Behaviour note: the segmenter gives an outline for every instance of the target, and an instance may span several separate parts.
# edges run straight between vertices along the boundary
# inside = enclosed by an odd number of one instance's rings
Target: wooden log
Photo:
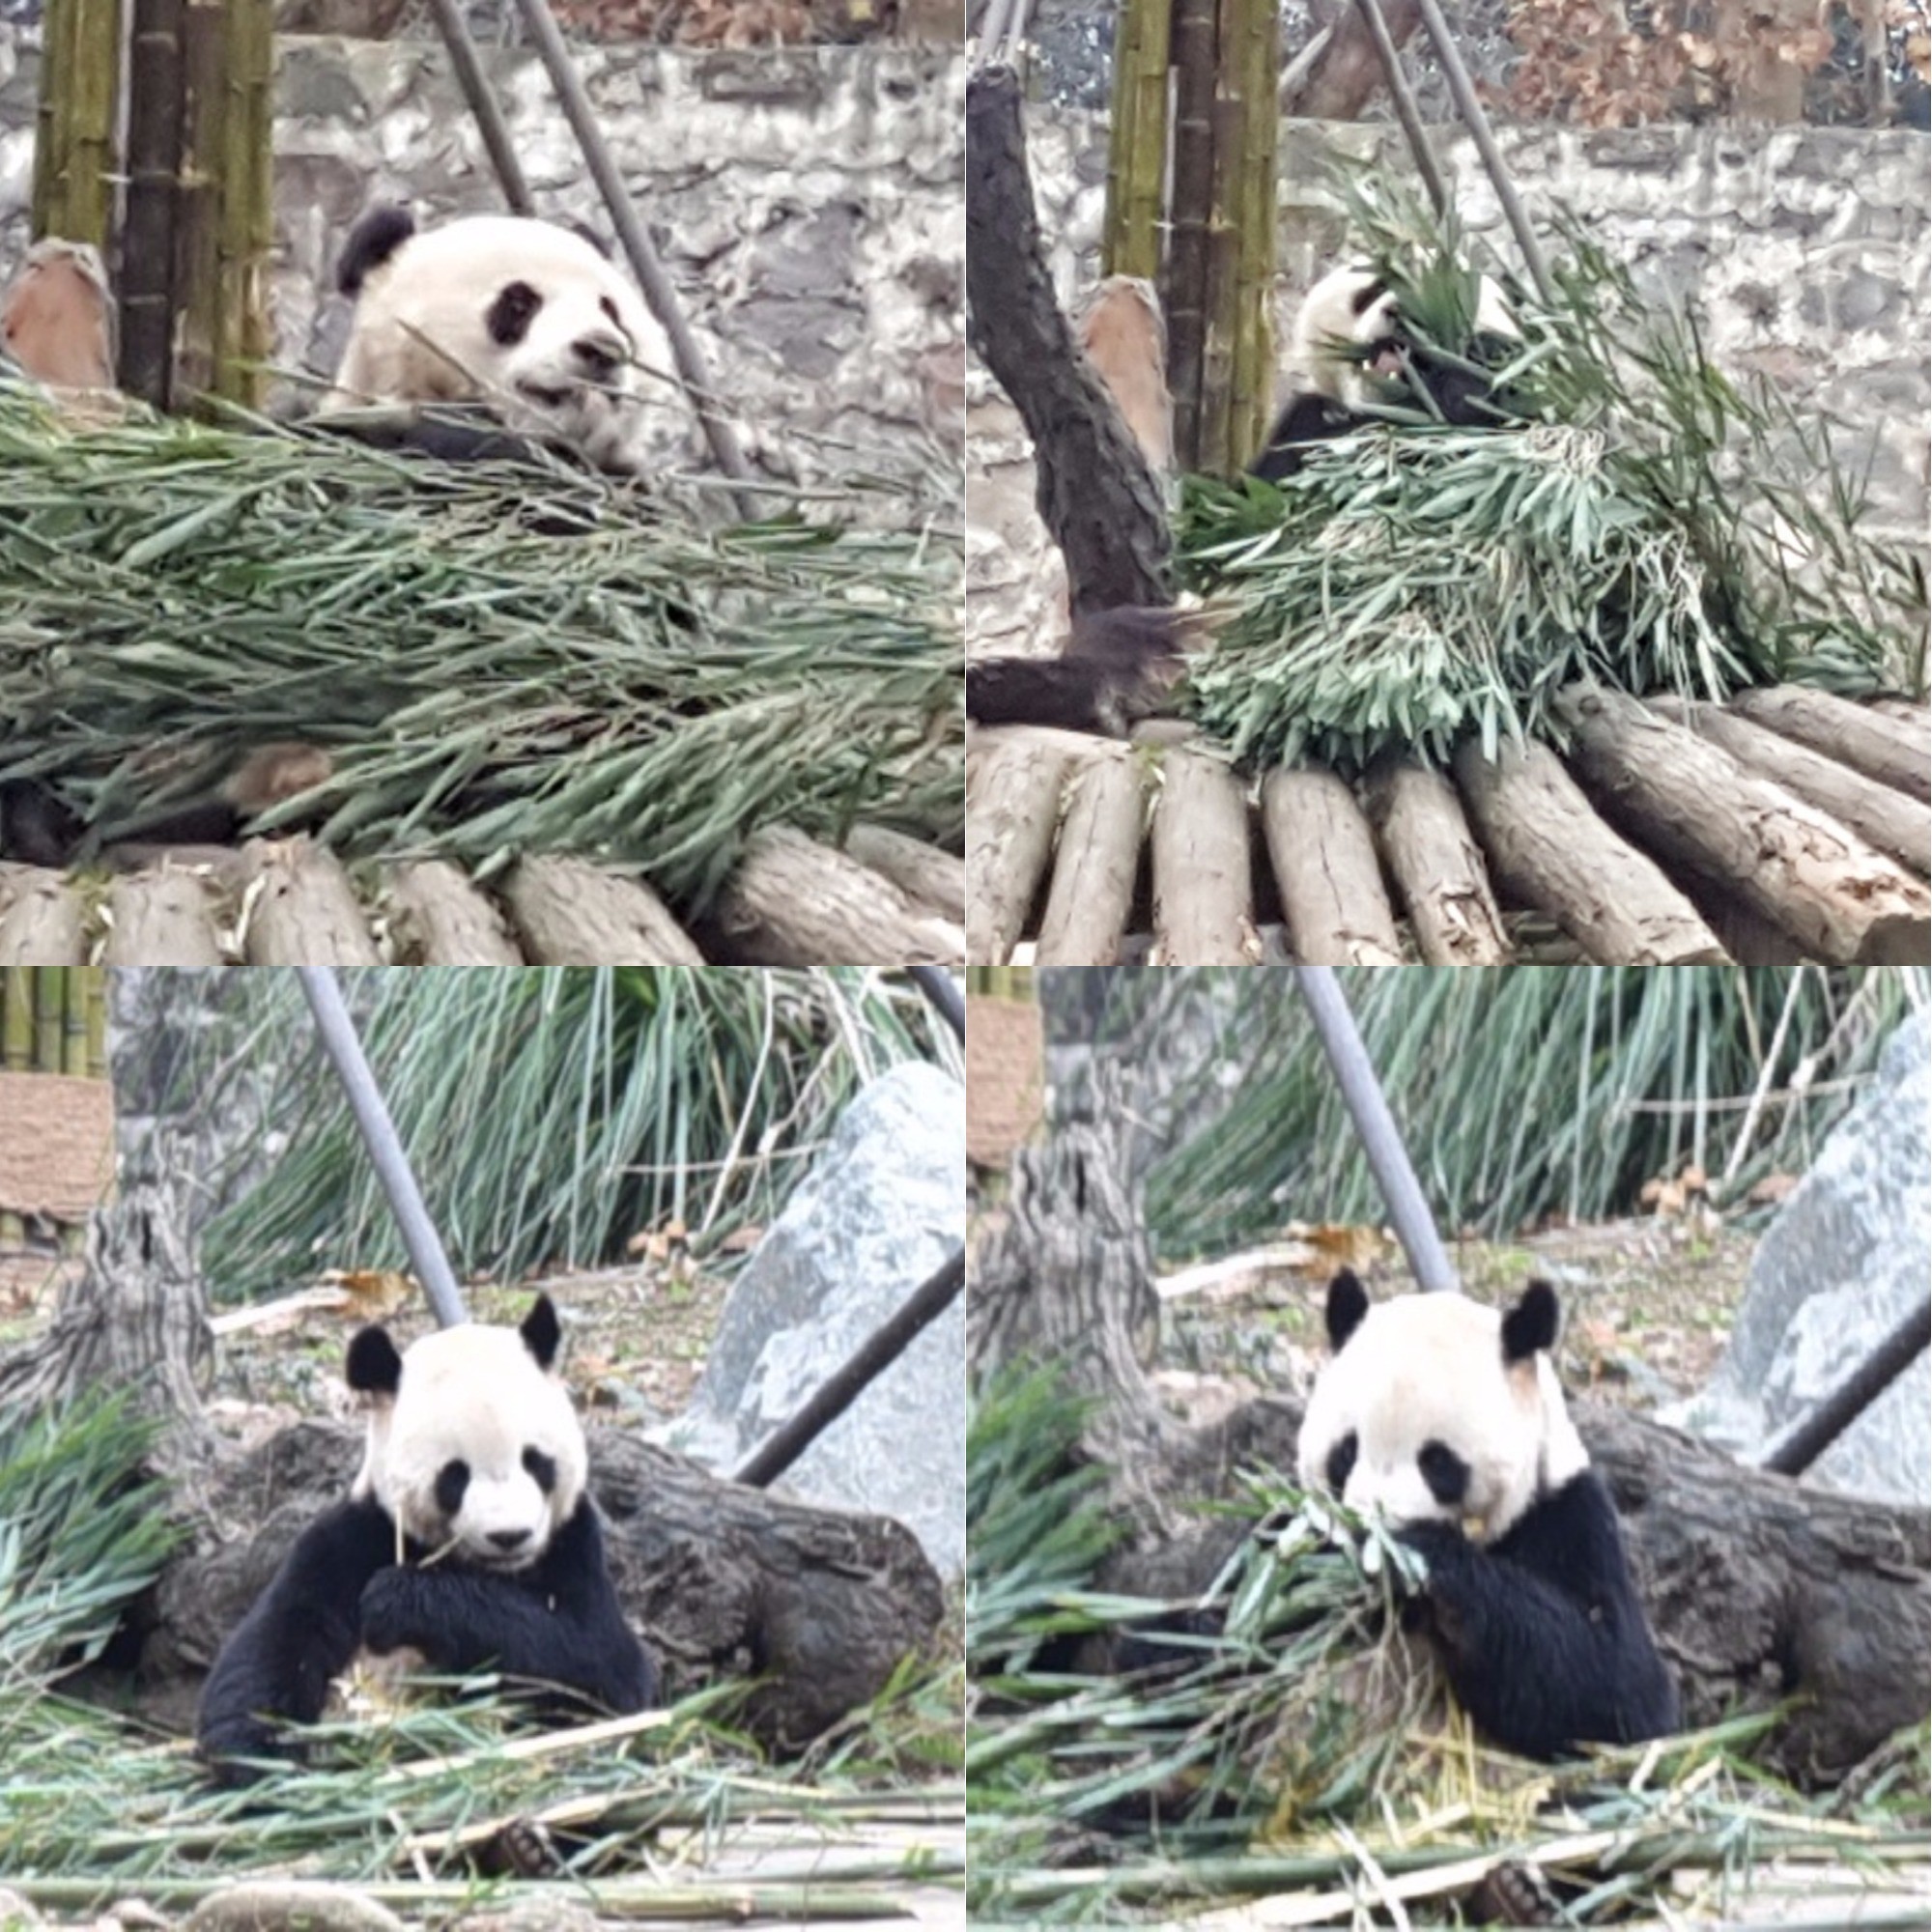
[[[114,880],[109,895],[104,961],[108,966],[209,967],[224,964],[211,882],[205,872],[163,867],[125,875]]]
[[[1461,795],[1497,880],[1514,899],[1553,917],[1594,961],[1605,964],[1673,965],[1722,962],[1726,953],[1688,898],[1651,860],[1611,832],[1553,753],[1540,744],[1501,747],[1493,764],[1472,738],[1460,746],[1453,764]]]
[[[243,849],[243,949],[245,960],[252,965],[374,965],[382,963],[381,954],[344,869],[331,852],[305,838],[251,840]]]
[[[1825,692],[1792,687],[1742,692],[1728,700],[1731,711],[1922,801],[1932,800],[1932,745],[1923,723],[1915,724]]]
[[[1922,700],[1901,696],[1888,696],[1869,700],[1865,708],[1886,717],[1904,722],[1932,742],[1932,709]]]
[[[39,867],[0,865],[0,967],[61,966],[87,963],[84,909],[80,894],[58,873]]]
[[[1004,965],[1020,938],[1053,848],[1068,754],[1061,734],[1044,734],[1009,727],[980,734],[968,781],[967,958],[974,964]]]
[[[1401,944],[1368,823],[1349,784],[1328,769],[1280,769],[1268,773],[1262,789],[1263,826],[1290,944],[1298,963],[1327,965],[1394,965],[1402,963]]]
[[[1241,783],[1225,763],[1198,751],[1179,750],[1166,753],[1162,762],[1162,787],[1154,809],[1151,837],[1153,894],[1154,963],[1176,965],[1240,965],[1257,963],[1262,946],[1253,917],[1246,810]]]
[[[503,897],[526,956],[533,963],[593,965],[702,965],[705,958],[655,894],[639,881],[608,872],[582,860],[565,855],[535,855],[520,861],[504,881]]]
[[[1151,770],[1143,755],[1092,760],[1073,781],[1035,955],[1037,965],[1098,966],[1116,964],[1131,913],[1141,852],[1146,836]]]
[[[1922,877],[1932,877],[1932,810],[1909,796],[1795,740],[1777,734],[1718,705],[1661,696],[1647,700],[1661,714],[1719,745],[1749,770],[1796,794]]]
[[[886,878],[835,848],[818,843],[792,827],[768,826],[753,834],[706,923],[713,955],[723,963],[794,967],[839,964],[960,964],[966,945],[962,928],[923,909]]]
[[[1925,885],[1827,815],[1740,765],[1727,752],[1653,713],[1636,699],[1608,690],[1572,686],[1556,696],[1553,713],[1574,734],[1570,763],[1612,816],[1634,830],[1649,849],[1723,882],[1743,902],[1800,940],[1813,958],[1832,963],[1922,963],[1932,946],[1932,895]]]
[[[1443,774],[1405,760],[1385,766],[1374,774],[1369,787],[1369,808],[1382,858],[1400,892],[1422,960],[1431,965],[1492,965],[1509,960],[1511,946],[1492,891],[1483,856],[1451,781]]]
[[[719,1479],[687,1459],[610,1430],[592,1429],[589,1487],[605,1519],[609,1551],[620,1600],[658,1656],[669,1699],[751,1666],[762,1680],[750,1693],[749,1721],[760,1738],[794,1749],[878,1693],[904,1661],[928,1641],[945,1612],[942,1585],[912,1533],[894,1520],[854,1511],[819,1509]],[[342,1424],[304,1420],[213,1472],[215,1496],[206,1521],[244,1525],[244,1534],[176,1559],[157,1585],[156,1628],[145,1645],[141,1672],[149,1686],[188,1688],[275,1572],[299,1527],[346,1492],[361,1453],[362,1433]]]
[[[385,869],[386,895],[401,962],[412,964],[520,966],[525,960],[500,911],[455,865],[441,859],[401,863]]]
[[[856,861],[891,881],[916,903],[963,927],[966,915],[966,875],[964,858],[890,828],[863,823],[854,826],[845,842],[845,850]]]

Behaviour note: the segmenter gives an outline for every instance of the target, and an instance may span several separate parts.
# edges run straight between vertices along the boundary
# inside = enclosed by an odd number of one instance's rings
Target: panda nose
[[[531,1533],[526,1529],[511,1529],[488,1533],[488,1540],[495,1548],[506,1553],[514,1551],[529,1541]]]
[[[596,380],[609,381],[627,360],[628,345],[618,336],[607,334],[595,334],[579,338],[573,345],[573,354],[586,374]]]

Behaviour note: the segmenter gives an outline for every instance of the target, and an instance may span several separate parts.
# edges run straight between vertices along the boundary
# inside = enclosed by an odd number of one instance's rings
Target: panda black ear
[[[1503,1315],[1502,1331],[1505,1364],[1513,1364],[1554,1347],[1560,1324],[1559,1305],[1553,1288],[1545,1281],[1531,1282],[1518,1302]]]
[[[362,1393],[394,1395],[398,1391],[402,1371],[402,1359],[386,1330],[380,1326],[372,1325],[361,1328],[353,1339],[347,1355],[346,1376],[349,1387]]]
[[[528,1350],[541,1368],[549,1370],[554,1361],[561,1336],[560,1324],[554,1306],[547,1294],[540,1294],[520,1325],[519,1332]]]
[[[1326,1299],[1325,1320],[1331,1349],[1338,1352],[1362,1321],[1369,1308],[1369,1299],[1359,1280],[1351,1270],[1344,1268],[1331,1279]]]
[[[400,245],[415,233],[415,222],[410,211],[398,205],[381,204],[366,213],[353,227],[337,266],[336,284],[342,295],[356,296],[368,274],[389,259]]]

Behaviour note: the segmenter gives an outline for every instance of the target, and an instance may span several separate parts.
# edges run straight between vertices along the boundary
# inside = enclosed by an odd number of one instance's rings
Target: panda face
[[[351,1344],[347,1379],[369,1399],[369,1439],[354,1494],[374,1496],[410,1538],[468,1567],[515,1572],[540,1559],[555,1531],[578,1509],[586,1477],[586,1452],[582,1429],[564,1386],[551,1372],[560,1333],[549,1297],[541,1297],[518,1330],[467,1323],[421,1337],[400,1355],[384,1328],[364,1328]]]
[[[1401,400],[1409,349],[1397,295],[1371,269],[1345,266],[1327,272],[1309,290],[1296,316],[1291,352],[1305,384],[1316,393],[1350,409]],[[1517,341],[1520,335],[1494,280],[1484,274],[1478,284],[1475,334],[1500,341]]]
[[[1555,1340],[1558,1311],[1553,1290],[1538,1282],[1508,1311],[1496,1311],[1451,1293],[1408,1294],[1373,1307],[1353,1275],[1344,1270],[1330,1286],[1326,1318],[1333,1354],[1316,1379],[1298,1439],[1298,1471],[1303,1488],[1326,1490],[1350,1507],[1398,1526],[1433,1521],[1456,1525],[1478,1544],[1505,1535],[1537,1500],[1587,1467],[1587,1455],[1568,1415],[1548,1351]]]
[[[472,216],[420,233],[395,212],[372,242],[352,241],[341,277],[357,298],[353,329],[326,411],[377,402],[483,402],[516,432],[567,444],[607,469],[635,469],[642,411],[660,407],[681,410],[668,339],[630,283],[580,234],[540,220],[512,216]]]

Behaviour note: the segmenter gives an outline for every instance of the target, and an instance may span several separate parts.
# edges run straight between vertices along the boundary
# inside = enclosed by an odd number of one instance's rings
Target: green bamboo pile
[[[337,761],[332,780],[265,824],[320,817],[322,838],[350,855],[444,854],[485,877],[528,851],[566,851],[639,869],[685,908],[702,908],[756,827],[781,820],[834,840],[861,816],[946,844],[961,836],[963,734],[956,542],[925,530],[839,530],[790,519],[717,530],[635,490],[556,467],[438,464],[260,422],[228,428],[135,414],[117,427],[70,429],[32,388],[0,381],[0,462],[9,499],[0,533],[0,777],[54,783],[101,840],[128,834],[166,801],[205,795],[251,746],[289,739],[326,748]]]
[[[1549,700],[1565,684],[1587,679],[1634,694],[1718,699],[1747,686],[1796,681],[1845,693],[1924,688],[1925,574],[1920,552],[1867,536],[1861,485],[1839,465],[1828,420],[1799,413],[1765,381],[1732,382],[1706,359],[1693,318],[1650,306],[1619,265],[1569,224],[1552,301],[1510,288],[1525,345],[1501,374],[1529,421],[1516,433],[1456,429],[1410,410],[1316,449],[1283,485],[1189,480],[1177,537],[1184,581],[1232,613],[1188,683],[1192,712],[1250,768],[1307,758],[1356,770],[1382,753],[1412,753],[1438,765],[1472,732],[1490,756],[1502,742],[1563,741]],[[1354,253],[1376,263],[1424,334],[1451,353],[1466,351],[1474,279],[1455,233],[1411,201],[1349,186]]]

